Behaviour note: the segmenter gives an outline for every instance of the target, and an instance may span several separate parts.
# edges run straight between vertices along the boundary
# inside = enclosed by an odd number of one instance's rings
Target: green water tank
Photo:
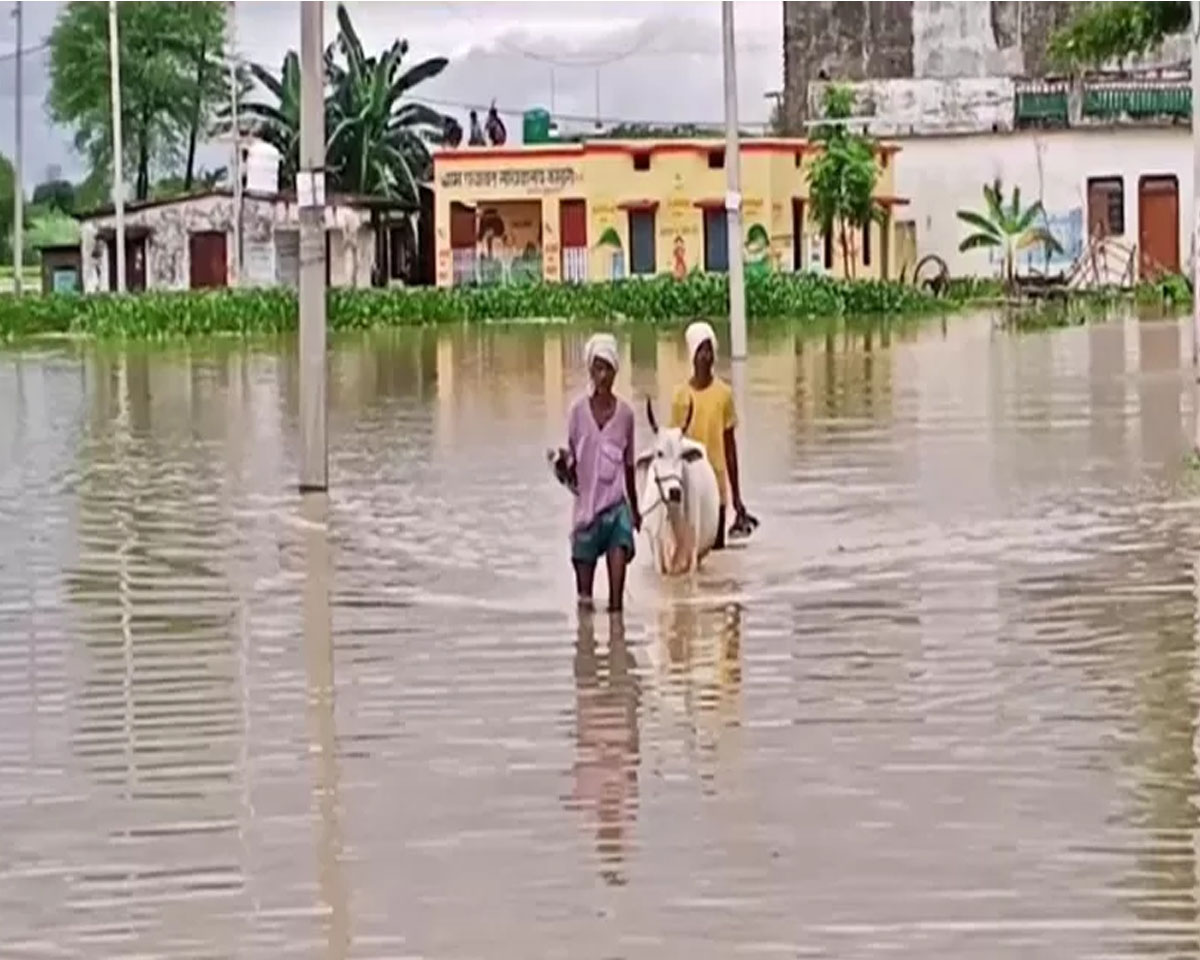
[[[551,138],[551,118],[549,112],[542,108],[533,108],[523,113],[523,143],[528,144],[540,144],[549,142]]]

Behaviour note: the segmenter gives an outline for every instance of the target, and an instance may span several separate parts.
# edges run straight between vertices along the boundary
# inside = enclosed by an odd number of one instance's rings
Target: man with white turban
[[[631,407],[612,392],[620,360],[617,340],[609,333],[597,333],[586,343],[584,356],[589,379],[588,392],[572,405],[568,419],[567,449],[559,457],[571,466],[574,498],[571,550],[579,605],[584,608],[591,608],[595,568],[600,558],[605,557],[609,576],[609,610],[618,611],[622,608],[626,567],[635,554],[634,532],[641,527],[636,498],[634,435],[635,418]]]
[[[675,389],[671,410],[671,426],[680,427],[687,421],[690,404],[693,412],[685,435],[703,445],[717,478],[721,505],[717,539],[713,549],[722,549],[725,545],[725,522],[730,493],[736,518],[729,532],[735,536],[749,534],[758,523],[746,510],[741,495],[739,469],[735,431],[737,420],[732,390],[728,384],[714,374],[717,340],[715,332],[709,322],[697,321],[686,327],[685,338],[692,367],[692,377]]]

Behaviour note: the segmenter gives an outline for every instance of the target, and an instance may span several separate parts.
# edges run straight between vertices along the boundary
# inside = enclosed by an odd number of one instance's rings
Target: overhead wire
[[[19,56],[25,57],[48,49],[50,45],[48,40],[30,47],[24,47],[19,50],[12,50],[0,54],[0,62],[14,60]]]

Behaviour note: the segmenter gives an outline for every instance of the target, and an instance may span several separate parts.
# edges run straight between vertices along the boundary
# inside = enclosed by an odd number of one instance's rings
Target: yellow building
[[[672,273],[681,276],[693,269],[725,271],[728,261],[725,201],[724,143],[718,140],[599,140],[568,144],[441,150],[434,153],[437,284],[495,283],[531,276],[549,281],[600,281],[636,274]],[[751,139],[740,144],[746,269],[801,270],[817,267],[840,277],[845,271],[840,237],[826,237],[806,214],[808,168],[818,147],[800,139]],[[904,201],[894,196],[894,159],[899,147],[880,145],[876,197],[885,219],[848,237],[847,247],[857,278],[896,276],[891,210]]]

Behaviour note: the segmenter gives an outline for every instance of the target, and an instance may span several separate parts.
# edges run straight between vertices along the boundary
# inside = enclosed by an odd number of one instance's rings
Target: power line
[[[601,123],[620,124],[637,124],[651,126],[682,126],[711,127],[718,130],[722,129],[722,121],[718,119],[711,120],[659,119],[606,116],[568,114],[556,110],[552,119],[593,124],[599,119]],[[482,102],[459,101],[432,97],[413,97],[415,101],[437,106],[471,110],[488,110],[491,105],[490,101]],[[495,110],[502,115],[520,117],[532,107],[516,108],[497,105]],[[769,121],[744,121],[742,126],[765,127],[769,126]]]
[[[48,49],[50,45],[48,40],[31,47],[23,47],[19,50],[15,50],[0,54],[0,62],[14,60],[19,56],[27,56]]]

